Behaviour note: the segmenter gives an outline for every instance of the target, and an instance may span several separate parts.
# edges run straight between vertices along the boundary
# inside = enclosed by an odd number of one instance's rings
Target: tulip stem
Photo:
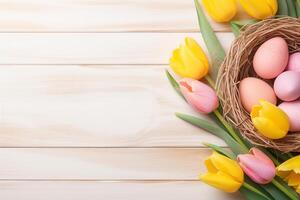
[[[244,143],[236,133],[235,131],[229,123],[227,122],[218,109],[217,108],[214,112],[215,115],[225,127],[232,137],[243,147],[244,147],[247,152],[248,150],[248,149],[246,145]],[[215,83],[213,79],[208,75],[206,75],[205,78],[210,85],[215,89]]]
[[[265,198],[270,200],[270,198],[254,187],[249,184],[245,182],[243,183],[243,187],[244,187],[249,190],[264,197]]]
[[[296,196],[295,196],[291,193],[281,184],[276,180],[274,179],[273,178],[272,183],[280,190],[292,200],[298,200],[300,199]]]
[[[213,79],[208,75],[205,76],[206,81],[210,84],[209,85],[215,89],[217,89],[215,87],[215,83]]]
[[[247,151],[250,150],[247,147],[244,143],[236,133],[235,131],[232,127],[225,119],[219,111],[217,108],[214,112],[214,113],[216,116],[225,127],[233,138]]]

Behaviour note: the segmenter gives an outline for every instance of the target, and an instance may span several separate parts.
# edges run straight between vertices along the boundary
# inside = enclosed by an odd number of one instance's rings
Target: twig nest
[[[281,18],[267,19],[249,26],[247,27],[233,43],[225,59],[220,68],[217,83],[217,89],[224,112],[225,117],[229,121],[239,130],[241,134],[253,144],[269,148],[276,149],[283,152],[289,152],[293,151],[300,152],[300,132],[290,132],[284,139],[273,140],[265,137],[256,131],[251,121],[249,112],[244,109],[241,102],[239,91],[239,85],[240,81],[247,77],[258,77],[253,67],[253,57],[260,46],[266,41],[275,37],[281,37],[287,42],[290,55],[291,54],[300,51],[300,19],[288,17]]]

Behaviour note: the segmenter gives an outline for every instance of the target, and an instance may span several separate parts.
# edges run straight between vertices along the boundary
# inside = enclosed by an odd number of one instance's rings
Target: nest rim
[[[219,69],[216,86],[221,105],[222,105],[224,117],[240,132],[242,136],[255,145],[278,150],[282,152],[300,152],[300,132],[289,132],[285,138],[274,140],[265,137],[256,131],[251,121],[249,113],[242,106],[239,95],[239,90],[238,86],[240,81],[247,77],[255,77],[259,78],[253,69],[252,63],[254,54],[261,44],[270,39],[276,37],[282,37],[287,42],[289,49],[289,54],[296,52],[300,52],[300,18],[284,17],[282,18],[272,18],[261,21],[246,27],[234,41],[231,46],[229,51]]]

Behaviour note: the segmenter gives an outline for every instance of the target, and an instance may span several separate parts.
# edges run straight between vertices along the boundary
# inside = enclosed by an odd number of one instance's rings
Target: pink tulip
[[[244,154],[237,156],[237,160],[239,164],[245,173],[255,182],[259,184],[266,184],[272,181],[276,174],[276,170],[274,164],[270,158],[266,156],[263,152],[256,148],[251,148],[249,154]]]
[[[205,84],[197,80],[192,79],[188,78],[186,78],[179,81],[181,91],[183,95],[189,104],[195,108],[195,109],[201,113],[206,113],[204,114],[210,113],[215,110],[218,106],[219,105],[218,100],[216,93],[212,88]]]

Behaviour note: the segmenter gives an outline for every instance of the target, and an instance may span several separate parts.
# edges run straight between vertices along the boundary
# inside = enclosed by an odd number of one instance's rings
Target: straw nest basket
[[[251,121],[249,113],[245,111],[240,101],[238,86],[241,80],[246,77],[257,77],[257,76],[252,67],[252,63],[254,55],[259,46],[267,40],[274,37],[279,36],[285,39],[288,44],[289,52],[292,53],[300,50],[300,19],[288,17],[281,18],[267,19],[252,25],[247,26],[237,39],[235,40],[230,49],[229,52],[221,66],[219,71],[217,83],[217,89],[226,119],[232,123],[240,132],[241,134],[253,144],[269,148],[276,149],[282,152],[300,152],[300,132],[296,133],[289,133],[285,138],[277,140],[272,140],[267,138],[256,132],[256,131]]]

